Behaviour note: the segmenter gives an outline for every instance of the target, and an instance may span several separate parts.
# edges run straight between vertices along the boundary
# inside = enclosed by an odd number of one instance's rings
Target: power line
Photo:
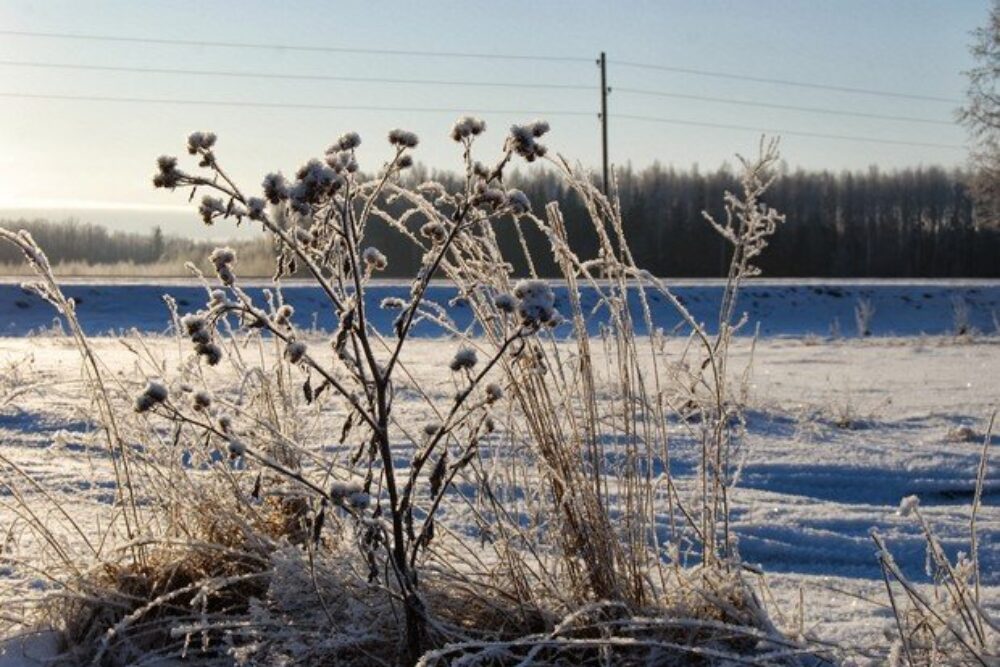
[[[682,119],[655,117],[627,114],[614,114],[610,117],[622,119],[718,129],[727,129],[760,132],[769,134],[806,137],[897,145],[954,149],[964,149],[964,146],[958,145],[886,139],[873,137],[819,133],[756,127],[751,126],[723,124]]]
[[[190,40],[124,36],[6,30],[0,30],[0,35],[36,38],[166,45],[177,46],[208,47],[246,49],[258,49],[305,52],[337,53],[444,58],[461,58],[530,61],[573,62],[593,62],[592,58],[584,57],[498,53],[435,51],[325,46],[318,46],[218,41]]]
[[[614,91],[620,93],[719,103],[773,109],[798,111],[802,112],[895,121],[954,126],[952,121],[906,116],[888,115],[806,106],[787,105],[729,98],[724,98],[641,89],[615,87]]]
[[[185,99],[78,95],[46,94],[0,92],[0,98],[34,99],[38,100],[81,101],[177,105],[186,106],[211,106],[280,109],[364,111],[379,111],[433,113],[469,113],[523,115],[573,116],[593,117],[595,112],[585,111],[563,110],[486,109],[431,107],[414,107],[363,105],[339,105],[275,102]]]
[[[0,98],[70,101],[81,101],[199,106],[210,106],[279,109],[366,111],[433,113],[465,113],[589,117],[595,115],[589,111],[563,110],[485,109],[359,105],[338,105],[273,102],[156,98],[46,94],[0,92]],[[887,144],[956,149],[965,148],[958,145],[907,141],[848,135],[828,134],[713,123],[707,122],[626,114],[610,114],[612,118],[690,126],[762,132],[780,135],[797,136]]]
[[[950,98],[872,89],[851,87],[755,76],[726,72],[624,61],[612,60],[611,64],[625,67],[681,73],[716,78],[782,85],[796,87],[904,99],[938,102],[956,104],[961,104],[961,100]]]
[[[343,76],[339,75],[286,74],[244,71],[182,69],[172,68],[157,68],[22,61],[0,60],[0,66],[46,69],[57,69],[155,74],[227,77],[231,78],[312,81],[329,81],[359,83],[375,83],[483,87],[553,89],[593,91],[593,85],[587,85],[552,83],[535,83],[422,79],[411,79]]]

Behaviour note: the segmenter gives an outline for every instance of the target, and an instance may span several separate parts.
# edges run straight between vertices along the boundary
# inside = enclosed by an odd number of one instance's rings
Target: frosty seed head
[[[276,310],[274,318],[275,323],[279,326],[288,326],[294,313],[294,308],[288,304],[283,304]]]
[[[143,393],[151,397],[155,401],[159,403],[165,401],[168,397],[168,390],[164,385],[153,381],[149,381],[146,386]]]
[[[531,209],[530,201],[523,191],[516,189],[509,189],[505,195],[507,204],[515,214],[523,214],[529,212]]]
[[[157,160],[157,171],[153,177],[153,183],[156,188],[173,188],[178,185],[183,175],[177,168],[177,158],[172,156],[162,155]]]
[[[426,238],[431,239],[433,243],[438,244],[443,243],[447,237],[447,231],[445,227],[442,223],[433,221],[424,224],[420,229],[421,235]]]
[[[250,197],[247,201],[247,214],[250,219],[255,220],[262,220],[264,217],[266,206],[265,200],[257,197]]]
[[[515,296],[506,293],[496,294],[493,300],[495,306],[502,312],[510,314],[516,310],[517,304],[517,300]]]
[[[156,405],[156,402],[151,399],[147,394],[140,394],[135,398],[134,407],[135,412],[140,413],[146,412]]]
[[[424,435],[428,438],[432,438],[442,429],[442,425],[437,422],[433,422],[425,425],[423,428]]]
[[[390,144],[403,148],[414,148],[418,145],[419,140],[416,134],[412,132],[397,128],[390,131],[388,135],[388,139]]]
[[[375,247],[367,247],[362,254],[362,258],[366,265],[375,270],[384,270],[387,266],[387,260],[384,254]]]
[[[286,346],[284,354],[285,358],[292,364],[296,364],[300,362],[306,354],[307,348],[306,343],[299,341],[292,341]]]
[[[549,131],[549,124],[545,121],[537,120],[525,125],[515,125],[511,127],[508,143],[512,150],[529,162],[545,155],[547,151],[544,145],[535,141]]]
[[[216,289],[212,290],[208,306],[212,308],[228,306],[230,303],[224,290]]]
[[[230,433],[232,429],[232,418],[228,415],[221,415],[218,419],[219,428],[225,433]]]
[[[207,344],[211,342],[211,334],[208,329],[200,329],[191,334],[191,340],[196,344]]]
[[[336,502],[341,502],[350,497],[351,495],[364,492],[364,486],[361,480],[354,479],[348,480],[334,480],[330,486],[330,498]]]
[[[453,140],[458,141],[469,138],[471,136],[477,136],[486,130],[486,122],[471,116],[465,116],[456,121],[451,130],[451,136]]]
[[[149,381],[141,394],[135,399],[134,408],[136,412],[143,413],[167,400],[169,394],[167,388],[163,385],[153,381]]]
[[[490,170],[482,162],[476,161],[473,165],[473,171],[474,175],[480,178],[485,179],[489,178],[490,174]]]
[[[380,306],[382,309],[391,310],[401,310],[406,307],[406,302],[402,299],[398,297],[386,297],[381,301]]]
[[[314,238],[311,232],[303,227],[296,227],[294,233],[296,239],[300,244],[305,245],[309,245],[313,242]]]
[[[498,383],[491,383],[487,385],[485,390],[487,402],[492,404],[503,398],[504,392]]]
[[[356,132],[351,131],[344,134],[339,137],[336,144],[340,150],[352,150],[361,145],[361,136]]]
[[[917,495],[905,496],[901,501],[897,514],[901,517],[907,517],[913,514],[919,508],[919,499]]]
[[[210,254],[209,259],[216,268],[217,269],[223,266],[236,264],[237,259],[235,251],[229,247],[221,247],[219,248],[215,248]]]
[[[193,155],[201,151],[208,151],[213,147],[218,137],[212,132],[195,131],[188,136],[187,146],[188,152]]]
[[[519,299],[517,311],[524,325],[535,326],[548,322],[552,317],[555,311],[554,305],[555,299],[554,294],[548,284],[540,280],[521,280],[515,286],[513,295]]]
[[[464,347],[458,350],[449,365],[451,370],[457,372],[466,369],[470,369],[474,367],[478,360],[476,351],[472,348]]]
[[[371,504],[371,498],[369,494],[361,491],[350,494],[346,499],[345,504],[355,510],[364,510]]]
[[[414,165],[413,158],[409,155],[403,155],[399,157],[396,163],[397,169],[401,170],[410,168]]]
[[[288,184],[284,176],[280,173],[269,173],[264,178],[262,182],[263,193],[266,200],[275,205],[288,198]]]
[[[196,411],[201,411],[206,410],[212,405],[212,397],[210,393],[206,391],[196,391],[192,398],[193,406]]]
[[[221,361],[222,355],[222,350],[217,344],[210,342],[206,343],[198,343],[195,348],[196,353],[205,358],[205,361],[211,366],[215,366]]]
[[[187,335],[192,336],[200,331],[204,331],[207,327],[207,321],[203,316],[196,314],[188,314],[181,318],[181,323]]]
[[[547,326],[554,329],[564,323],[564,318],[562,314],[557,310],[553,309],[551,316],[546,323]]]
[[[226,210],[226,206],[221,199],[208,195],[204,195],[198,209],[199,213],[202,217],[203,222],[207,225],[212,225],[215,217],[225,214]]]
[[[227,445],[229,453],[232,458],[237,458],[245,455],[246,451],[246,445],[240,440],[233,436],[230,436],[227,441]]]
[[[495,209],[500,207],[507,201],[507,197],[503,191],[497,188],[483,188],[476,196],[476,201],[481,204],[490,206]]]
[[[550,130],[550,126],[548,122],[544,120],[534,120],[529,126],[533,137],[539,138],[545,134]]]

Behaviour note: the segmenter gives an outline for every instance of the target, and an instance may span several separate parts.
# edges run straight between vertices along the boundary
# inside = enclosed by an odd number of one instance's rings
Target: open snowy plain
[[[870,529],[883,533],[903,572],[933,591],[925,569],[925,542],[918,523],[897,513],[901,499],[915,493],[949,557],[969,550],[971,501],[989,415],[1000,403],[1000,337],[988,329],[990,308],[973,309],[977,332],[967,335],[918,335],[905,317],[906,336],[839,337],[803,335],[801,327],[764,336],[752,347],[750,337],[738,339],[730,369],[745,387],[747,429],[739,485],[732,498],[733,524],[743,561],[762,570],[761,595],[780,628],[852,646],[863,656],[893,623]],[[83,390],[80,355],[69,338],[51,332],[41,335],[0,337],[0,453],[7,468],[15,466],[56,495],[84,531],[93,530],[114,495],[114,474],[91,434],[92,405]],[[114,392],[127,402],[145,379],[192,356],[189,347],[170,335],[93,338],[94,350],[111,377],[122,382]],[[1000,611],[1000,480],[996,450],[1000,437],[993,434],[978,527],[984,604]],[[458,344],[449,338],[422,338],[411,343],[405,363],[415,385],[446,398],[456,389],[446,367]],[[20,567],[0,562],[0,618],[16,619],[22,601],[50,587],[44,572],[31,572],[29,561]],[[697,474],[698,444],[686,423],[675,423],[669,471],[680,480]],[[306,439],[319,452],[333,452],[332,439],[344,416],[333,402],[311,413]],[[0,488],[0,538],[15,543],[29,518],[17,512],[8,488]],[[910,302],[955,304],[935,286],[897,287]],[[22,656],[19,643],[0,650],[0,666],[35,664]],[[924,330],[947,330],[954,314],[951,307],[937,307],[935,321],[925,320]],[[1,315],[13,324],[21,311],[42,308],[41,302],[5,309]],[[220,393],[232,385],[233,377],[208,378]],[[997,285],[977,286],[981,299],[996,298]],[[884,331],[892,330],[892,312],[881,303]],[[463,516],[458,512],[445,514],[448,524],[460,527]],[[840,300],[826,292],[803,287],[801,293]],[[679,354],[684,336],[667,347],[667,354]],[[25,496],[40,495],[42,491],[25,484],[20,487]],[[825,330],[835,318],[828,313],[816,328]],[[151,365],[151,359],[163,360],[161,370]]]

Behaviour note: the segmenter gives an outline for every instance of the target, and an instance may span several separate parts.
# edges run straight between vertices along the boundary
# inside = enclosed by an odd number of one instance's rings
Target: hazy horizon
[[[185,135],[196,128],[219,133],[218,154],[239,182],[253,189],[268,170],[291,172],[347,129],[362,133],[361,168],[376,171],[386,155],[385,131],[398,125],[416,131],[423,140],[414,157],[435,169],[455,169],[461,157],[446,133],[462,110],[482,116],[490,125],[479,150],[484,158],[496,153],[510,123],[545,115],[552,125],[549,148],[594,169],[600,164],[598,72],[594,60],[603,49],[609,60],[610,161],[616,164],[717,165],[754,150],[761,130],[781,130],[783,155],[791,165],[832,170],[964,164],[966,136],[952,116],[964,97],[970,33],[987,16],[987,0],[955,2],[767,2],[574,3],[513,3],[467,6],[436,3],[376,5],[305,3],[292,12],[271,2],[143,5],[125,2],[80,3],[11,1],[0,3],[0,97],[0,209],[66,210],[82,218],[95,216],[95,203],[162,216],[186,202],[175,194],[154,191],[148,182],[157,154],[183,154]],[[66,35],[196,42],[194,46],[95,39],[67,39]],[[846,92],[838,87],[938,98],[930,100]],[[308,51],[313,48],[372,49],[380,53]],[[222,42],[302,48],[235,48]],[[779,85],[762,79],[776,79],[829,88]],[[504,60],[468,54],[508,54]],[[746,75],[737,80],[711,73]]]

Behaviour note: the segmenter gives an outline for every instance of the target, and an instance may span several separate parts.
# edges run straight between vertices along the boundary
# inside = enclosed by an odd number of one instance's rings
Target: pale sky
[[[374,171],[388,152],[384,134],[396,125],[418,132],[422,141],[415,158],[434,168],[456,168],[460,156],[446,134],[460,109],[475,112],[489,124],[482,155],[492,157],[511,123],[545,116],[550,122],[549,148],[593,168],[600,164],[598,69],[590,60],[606,50],[608,59],[611,162],[639,167],[655,162],[714,169],[738,152],[753,152],[760,130],[783,130],[782,152],[789,165],[831,170],[963,164],[966,132],[951,122],[964,94],[970,32],[986,20],[989,0],[763,0],[520,2],[185,2],[0,0],[0,31],[282,45],[566,57],[573,60],[505,60],[176,45],[0,35],[0,216],[16,208],[64,209],[102,222],[95,209],[119,208],[113,227],[139,230],[162,211],[166,230],[183,234],[193,219],[165,215],[172,207],[184,207],[184,196],[152,190],[149,180],[157,154],[183,154],[185,136],[193,129],[216,130],[220,160],[252,191],[269,170],[293,171],[347,129],[362,134],[362,166]],[[32,67],[24,63],[218,71],[294,75],[521,84],[507,87],[243,78]],[[632,67],[629,62],[943,98],[944,102],[866,95]],[[939,124],[834,115],[630,93],[627,89],[943,121]],[[238,102],[299,105],[407,107],[445,111],[383,111],[239,107]],[[66,96],[227,102],[228,106],[27,98],[19,95]],[[802,136],[797,132],[941,145],[902,145]],[[744,129],[647,122],[621,116],[645,116]],[[144,209],[143,222],[130,223],[120,210]],[[547,88],[552,84],[585,88]]]

